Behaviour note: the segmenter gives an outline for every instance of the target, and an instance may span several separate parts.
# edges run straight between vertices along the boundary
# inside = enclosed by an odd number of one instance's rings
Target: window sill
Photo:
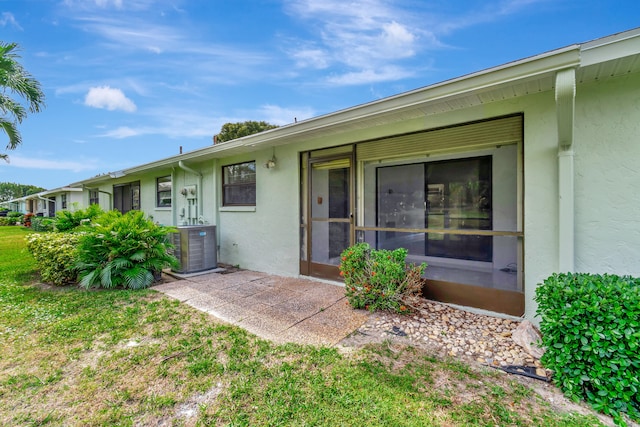
[[[255,212],[257,207],[253,206],[227,206],[225,207],[220,207],[219,210],[221,212]]]
[[[155,210],[158,211],[171,211],[172,208],[170,207],[156,207]]]

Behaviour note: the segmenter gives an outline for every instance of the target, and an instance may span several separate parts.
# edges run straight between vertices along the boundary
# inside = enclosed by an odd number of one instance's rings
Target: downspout
[[[558,194],[559,198],[558,205],[558,266],[559,272],[573,272],[575,267],[575,226],[574,203],[574,153],[573,148],[574,134],[576,83],[576,68],[570,68],[557,72],[555,90],[558,138]]]
[[[171,174],[171,178],[172,188],[171,195],[172,217],[172,224],[173,226],[177,226],[177,218],[176,189],[175,185],[176,181],[176,178],[175,167],[172,167]]]
[[[51,202],[52,200],[42,197],[40,194],[36,194],[36,195],[38,198],[39,199],[47,202],[43,210],[43,217],[44,215],[44,211],[46,211],[47,213],[48,218],[50,214],[49,211],[49,202]],[[55,198],[53,201],[54,202],[55,205],[56,203]],[[57,209],[57,206],[56,207]]]
[[[216,240],[217,260],[220,260],[221,235],[220,232],[220,212],[221,200],[222,200],[220,192],[218,185],[218,160],[213,158],[213,171],[212,176],[213,196],[214,220],[214,224],[216,227]]]
[[[182,160],[177,163],[180,168],[197,176],[198,178],[197,190],[198,194],[198,221],[203,215],[203,203],[202,196],[203,192],[202,187],[203,178],[202,174],[189,167],[184,164]]]

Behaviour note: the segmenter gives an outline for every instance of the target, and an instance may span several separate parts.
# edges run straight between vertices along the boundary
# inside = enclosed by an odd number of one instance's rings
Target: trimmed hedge
[[[617,424],[626,425],[623,414],[628,415],[632,420],[640,421],[640,279],[620,276],[573,273],[569,274],[555,274],[548,278],[536,289],[537,313],[541,319],[540,328],[543,335],[542,341],[547,350],[541,360],[544,366],[554,371],[554,381],[566,394],[575,399],[584,399],[597,410],[613,417]]]
[[[75,265],[78,253],[77,247],[79,243],[80,236],[78,234],[62,233],[34,233],[27,236],[27,248],[36,260],[39,271],[43,282],[60,286],[75,283],[77,276]]]

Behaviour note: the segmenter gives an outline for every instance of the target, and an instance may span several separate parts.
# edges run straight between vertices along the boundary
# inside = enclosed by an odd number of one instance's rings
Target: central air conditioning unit
[[[192,273],[217,268],[217,257],[216,226],[183,226],[177,227],[178,231],[172,234],[172,242],[174,246],[173,252],[180,264],[178,268],[172,270],[178,273]]]

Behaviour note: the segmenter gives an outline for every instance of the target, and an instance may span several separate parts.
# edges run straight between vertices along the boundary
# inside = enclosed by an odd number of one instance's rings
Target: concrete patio
[[[307,279],[280,277],[257,272],[243,270],[226,274],[218,273],[210,273],[189,277],[158,285],[152,288],[231,324],[239,326],[263,338],[279,343],[291,342],[305,344],[333,346],[366,322],[369,314],[365,311],[352,309],[348,304],[342,286]]]

